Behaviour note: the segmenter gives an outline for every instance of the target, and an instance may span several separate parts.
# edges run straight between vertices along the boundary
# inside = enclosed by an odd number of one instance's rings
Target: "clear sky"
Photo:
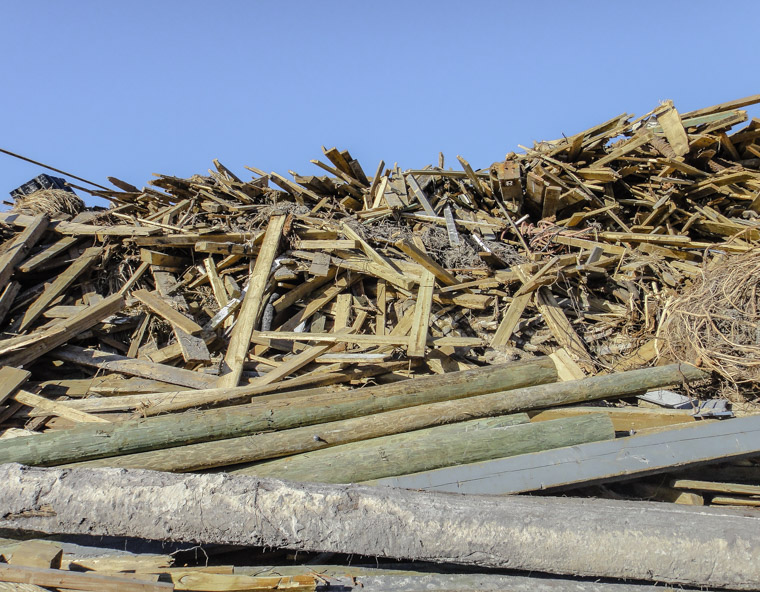
[[[371,175],[381,159],[408,169],[435,162],[441,150],[448,165],[458,167],[457,153],[479,168],[488,166],[521,144],[572,134],[623,112],[643,114],[670,97],[682,112],[760,92],[760,2],[670,1],[649,2],[495,1],[256,1],[136,0],[118,2],[85,0],[6,0],[0,4],[0,146],[105,185],[109,174],[143,187],[154,172],[183,176],[206,172],[215,157],[243,177],[245,164],[281,173],[322,174],[309,160],[321,157],[321,145],[349,149]],[[0,196],[43,171],[0,153]]]

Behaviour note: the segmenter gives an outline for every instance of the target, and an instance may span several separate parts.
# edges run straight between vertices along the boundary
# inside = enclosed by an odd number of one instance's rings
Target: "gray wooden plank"
[[[665,472],[681,468],[760,454],[760,415],[724,421],[693,424],[683,428],[656,433],[568,447],[408,475],[377,480],[372,484],[413,489],[478,494],[509,494],[542,490],[555,490],[572,486],[612,481]]]

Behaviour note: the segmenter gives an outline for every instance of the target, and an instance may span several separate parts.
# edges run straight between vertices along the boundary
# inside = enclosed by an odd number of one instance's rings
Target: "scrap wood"
[[[606,413],[622,432],[678,429],[680,416],[651,418],[623,394],[637,394],[622,371],[647,369],[671,362],[691,362],[720,376],[695,371],[687,389],[698,389],[701,399],[724,395],[756,412],[757,387],[751,353],[755,346],[753,268],[736,263],[756,256],[760,234],[760,124],[743,110],[756,96],[683,115],[670,101],[639,118],[624,113],[567,137],[536,143],[480,170],[459,156],[456,172],[439,163],[415,171],[381,165],[370,175],[345,149],[325,149],[310,172],[268,173],[251,166],[249,178],[215,161],[209,173],[184,179],[160,174],[146,188],[114,179],[114,189],[97,188],[113,207],[95,211],[48,200],[45,219],[18,212],[0,213],[0,365],[30,374],[26,383],[2,385],[6,403],[0,410],[0,437],[30,432],[41,445],[60,435],[58,463],[102,456],[96,431],[130,434],[136,417],[171,434],[193,420],[193,436],[158,438],[138,453],[139,438],[117,453],[152,455],[179,471],[206,468],[196,457],[213,448],[214,467],[237,458],[226,446],[239,446],[239,462],[263,461],[239,441],[248,430],[297,431],[313,420],[345,423],[357,413],[395,413],[397,425],[432,426],[422,413],[437,413],[451,421],[525,406],[526,392],[468,396],[470,407],[421,408],[435,403],[410,394],[433,376],[457,382],[461,369],[485,376],[500,362],[533,360],[537,382],[561,379],[560,384],[528,392],[532,406],[575,404],[572,410],[542,410],[544,419],[592,414],[580,402],[607,398]],[[385,400],[373,406],[357,402],[374,392],[417,407],[403,423]],[[617,384],[618,390],[571,390],[591,379]],[[732,282],[705,288],[704,280],[717,268]],[[281,454],[304,452],[303,435]],[[686,389],[680,374],[662,387]],[[227,421],[244,432],[218,428]],[[31,446],[2,444],[1,451]],[[70,441],[73,432],[91,435]]]
[[[28,584],[74,590],[98,592],[161,592],[175,590],[174,584],[151,581],[150,576],[133,578],[126,575],[118,576],[109,576],[91,573],[75,572],[65,570],[6,565],[0,564],[0,581],[22,584]]]

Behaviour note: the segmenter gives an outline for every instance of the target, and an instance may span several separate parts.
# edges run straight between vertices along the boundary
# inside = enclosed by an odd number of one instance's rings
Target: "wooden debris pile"
[[[741,385],[736,400],[755,396],[754,362],[742,363],[742,352],[756,352],[756,261],[760,236],[760,120],[748,120],[744,107],[760,101],[756,96],[680,115],[669,101],[640,118],[624,114],[576,135],[537,144],[479,171],[458,156],[458,170],[447,169],[442,155],[436,165],[412,171],[379,164],[371,175],[345,150],[325,149],[319,175],[279,174],[250,167],[253,178],[245,181],[216,160],[207,176],[159,176],[143,189],[110,177],[114,189],[71,187],[111,201],[111,208],[80,211],[69,195],[34,192],[0,218],[0,460],[40,466],[115,467],[176,472],[216,471],[326,483],[361,482],[419,489],[481,493],[565,492],[600,483],[589,495],[666,498],[681,503],[757,505],[758,417],[715,421],[731,412],[703,401],[665,389],[710,384],[710,371]],[[702,287],[710,269],[726,269],[738,291]],[[695,466],[724,463],[725,483],[707,479]],[[635,397],[654,390],[656,401],[676,400],[669,410]],[[678,345],[694,331],[699,353]],[[754,475],[736,484],[728,475]]]
[[[1,272],[7,281],[15,263],[21,264],[3,294],[6,335],[17,336],[78,312],[94,300],[120,293],[126,297],[120,325],[110,327],[107,347],[124,356],[204,366],[207,374],[231,375],[219,383],[234,387],[245,371],[267,373],[306,348],[312,353],[285,367],[290,376],[317,361],[321,370],[387,364],[391,359],[424,360],[423,372],[462,369],[497,359],[507,345],[509,356],[552,353],[561,347],[588,373],[620,366],[633,367],[655,358],[654,339],[666,301],[699,273],[706,258],[751,250],[758,235],[760,177],[757,122],[729,135],[732,126],[747,120],[740,108],[754,98],[680,115],[669,102],[638,119],[625,114],[572,137],[541,143],[477,173],[460,156],[461,172],[437,166],[408,172],[379,166],[370,178],[347,151],[324,150],[327,162],[312,161],[328,175],[286,177],[252,168],[255,178],[245,182],[218,162],[208,176],[185,179],[161,176],[143,190],[111,178],[120,191],[89,191],[114,202],[110,211],[84,213],[67,221],[4,214],[5,221],[25,230],[10,241],[18,244]],[[256,347],[247,348],[248,332]]]

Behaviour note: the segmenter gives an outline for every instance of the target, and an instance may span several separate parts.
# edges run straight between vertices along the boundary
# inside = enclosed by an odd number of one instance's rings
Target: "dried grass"
[[[667,302],[658,332],[662,345],[660,349],[662,353],[677,360],[692,363],[715,372],[735,388],[748,383],[760,384],[760,249],[754,249],[745,253],[714,258],[691,286]]]
[[[71,192],[59,189],[43,189],[32,193],[28,195],[20,196],[16,198],[12,211],[27,214],[46,214],[51,217],[61,214],[75,215],[83,211],[85,207],[84,202],[75,194]]]

